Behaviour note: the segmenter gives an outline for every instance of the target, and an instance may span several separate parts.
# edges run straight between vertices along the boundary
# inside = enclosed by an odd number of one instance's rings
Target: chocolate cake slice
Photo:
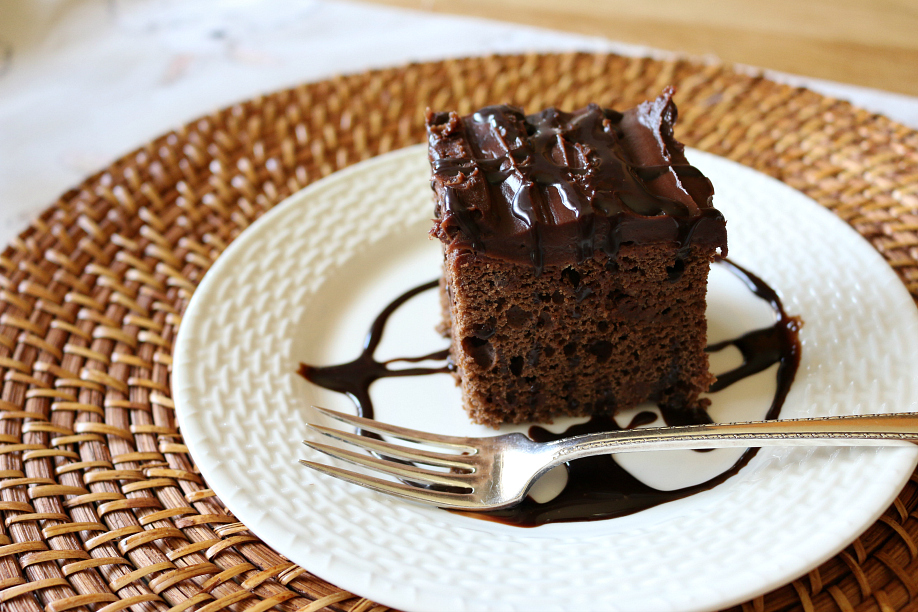
[[[436,219],[431,234],[442,241],[444,256],[443,298],[445,327],[451,339],[451,355],[469,416],[480,424],[547,422],[560,415],[610,414],[646,401],[690,409],[714,380],[707,367],[705,306],[707,276],[712,258],[727,251],[725,219],[712,205],[713,189],[709,180],[687,162],[682,147],[672,136],[677,111],[669,88],[660,97],[621,113],[594,105],[569,113],[551,108],[528,116],[513,106],[490,106],[468,116],[428,112],[427,123]]]

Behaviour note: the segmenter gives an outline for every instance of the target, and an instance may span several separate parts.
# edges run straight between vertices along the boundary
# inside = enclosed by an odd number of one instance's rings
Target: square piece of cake
[[[442,240],[444,255],[443,299],[445,326],[451,339],[451,357],[471,420],[484,424],[547,422],[560,415],[611,414],[649,400],[675,408],[693,408],[714,379],[707,367],[705,306],[708,270],[714,257],[727,251],[725,219],[712,205],[712,183],[686,161],[682,145],[672,137],[677,111],[669,88],[661,96],[622,113],[592,105],[569,114],[552,108],[528,116],[513,106],[491,106],[463,118],[455,113],[427,113],[427,124],[436,220],[430,234]]]

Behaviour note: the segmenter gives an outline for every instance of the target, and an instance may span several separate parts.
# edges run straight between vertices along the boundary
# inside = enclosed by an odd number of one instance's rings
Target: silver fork
[[[436,435],[387,424],[319,407],[313,407],[324,414],[360,429],[415,443],[438,447],[453,452],[439,452],[390,443],[386,441],[313,424],[308,426],[321,434],[372,452],[376,456],[305,440],[307,446],[336,458],[397,478],[400,482],[390,481],[324,464],[301,460],[303,464],[321,472],[364,487],[413,501],[431,504],[444,508],[478,511],[499,509],[520,503],[535,480],[552,468],[571,460],[594,455],[641,451],[763,446],[905,446],[918,443],[918,413],[866,415],[636,429],[587,434],[544,443],[534,442],[520,433],[477,438]],[[439,471],[420,467],[416,464],[438,467]]]

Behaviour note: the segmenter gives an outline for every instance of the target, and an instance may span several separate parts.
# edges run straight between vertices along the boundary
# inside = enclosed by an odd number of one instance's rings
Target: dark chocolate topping
[[[592,105],[569,114],[552,108],[527,116],[519,109],[507,105],[486,107],[464,118],[454,113],[428,113],[429,157],[433,171],[431,185],[436,194],[435,224],[432,233],[451,248],[481,250],[495,257],[532,263],[539,271],[544,265],[566,265],[584,260],[600,249],[613,257],[622,243],[676,243],[681,250],[696,244],[719,248],[726,255],[725,218],[712,205],[713,188],[709,180],[686,161],[682,145],[672,137],[677,113],[670,87],[658,98],[622,113]]]

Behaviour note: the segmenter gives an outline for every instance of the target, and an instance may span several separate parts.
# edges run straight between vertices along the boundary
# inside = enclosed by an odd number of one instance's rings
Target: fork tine
[[[306,424],[309,428],[321,434],[356,446],[374,451],[386,456],[414,462],[449,468],[474,470],[475,466],[469,462],[461,459],[474,457],[469,455],[452,455],[405,447],[372,438],[318,425]]]
[[[317,471],[372,490],[391,495],[411,501],[426,503],[443,508],[463,509],[467,510],[478,508],[480,504],[475,503],[475,498],[470,494],[446,492],[420,488],[399,483],[388,481],[328,465],[300,459],[300,463]]]
[[[441,435],[428,433],[383,423],[370,419],[348,414],[317,406],[311,406],[316,410],[328,416],[348,424],[376,433],[390,435],[410,442],[435,445],[443,447],[476,452],[478,450],[468,438]]]
[[[415,482],[423,482],[453,487],[473,489],[467,474],[450,474],[442,472],[436,472],[401,463],[392,462],[349,450],[309,441],[303,441],[307,446],[336,458],[393,476]]]

